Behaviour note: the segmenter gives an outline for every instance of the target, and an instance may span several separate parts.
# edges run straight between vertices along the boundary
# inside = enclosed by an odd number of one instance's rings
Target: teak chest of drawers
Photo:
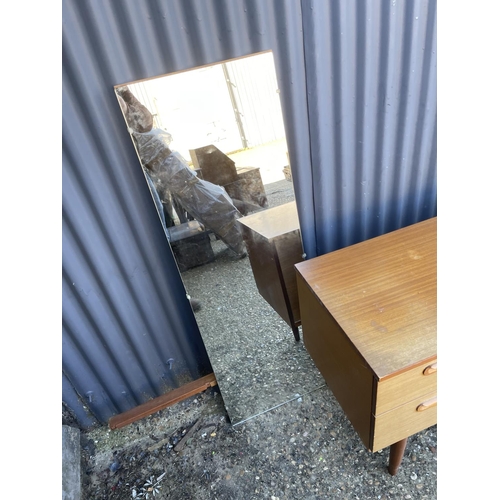
[[[298,328],[300,321],[297,287],[294,264],[302,261],[303,251],[296,202],[290,202],[279,206],[258,212],[239,219],[255,281],[260,294],[292,329],[296,340],[300,340]]]
[[[389,472],[395,474],[400,464],[408,437],[437,423],[437,401],[436,268],[437,218],[433,218],[295,265],[304,345],[366,447],[374,452],[391,445]]]

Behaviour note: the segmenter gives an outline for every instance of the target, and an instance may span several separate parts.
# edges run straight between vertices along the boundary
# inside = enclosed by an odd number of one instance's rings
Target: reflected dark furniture
[[[296,280],[294,264],[302,261],[303,252],[297,211],[295,201],[286,204],[251,214],[238,220],[241,225],[242,231],[255,281],[260,294],[292,329],[296,340],[300,340],[298,328],[300,324],[300,319]]]
[[[268,207],[268,202],[260,172],[260,168],[256,167],[236,167],[234,161],[221,151],[215,145],[209,145],[194,149],[189,150],[194,169],[201,173],[200,177],[209,182],[223,187],[238,209],[244,215]]]
[[[267,197],[260,172],[260,168],[256,167],[237,167],[237,180],[223,186],[230,197],[234,200],[239,200],[242,202],[240,211],[243,215],[260,210],[268,207],[268,202]]]
[[[209,233],[200,225],[198,221],[193,220],[169,228],[170,240],[170,244],[176,259],[177,264],[181,273],[191,268],[205,264],[214,260],[215,256],[211,244]]]
[[[189,150],[190,155],[194,168],[201,170],[203,179],[214,184],[222,186],[237,180],[237,173],[234,161],[213,145],[209,145],[194,149]]]
[[[437,423],[436,261],[437,219],[433,218],[298,264],[296,268],[304,345],[366,447],[374,452],[391,445],[389,471],[393,476],[398,470],[408,437]]]

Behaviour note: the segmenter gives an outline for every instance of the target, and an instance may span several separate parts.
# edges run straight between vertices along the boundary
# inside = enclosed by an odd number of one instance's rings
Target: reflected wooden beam
[[[108,424],[110,429],[116,429],[121,428],[134,422],[141,419],[199,393],[218,384],[214,374],[212,373],[206,376],[188,383],[163,395],[153,399],[145,403],[123,413],[114,416],[109,419]]]

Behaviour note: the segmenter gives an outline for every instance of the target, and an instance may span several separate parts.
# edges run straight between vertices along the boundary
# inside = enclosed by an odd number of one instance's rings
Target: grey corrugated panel
[[[302,40],[293,36],[291,41],[282,35],[289,23],[300,31],[300,5],[298,1],[272,4],[268,2],[197,1],[120,2],[63,0],[63,366],[64,372],[63,399],[79,416],[86,410],[100,422],[212,370],[183,286],[113,92],[112,86],[270,49],[286,54],[281,60],[281,75],[288,81],[304,79],[303,65],[290,65],[287,53],[302,53]],[[305,98],[289,93],[288,100],[300,103],[298,108],[305,111]],[[88,425],[88,419],[82,420],[81,425]],[[290,124],[299,117],[288,118]]]
[[[353,2],[346,0],[341,1],[303,0],[304,31],[314,198],[302,200],[305,209],[314,212],[316,246],[305,244],[309,257],[343,247],[436,215],[436,1],[430,0],[373,2],[365,0]]]
[[[113,93],[112,86],[271,49],[274,55],[304,247],[309,257],[433,216],[436,212],[436,1],[400,1],[246,0],[92,1],[63,0],[63,155],[64,275],[63,318],[65,327],[63,365],[75,391],[84,396],[90,390],[96,395],[91,411],[101,420],[165,390],[185,375],[195,377],[209,369],[209,363],[173,259]],[[164,367],[173,351],[183,369],[166,383]],[[131,381],[128,369],[139,377]],[[146,332],[145,343],[137,341]]]
[[[74,417],[82,428],[89,428],[99,424],[99,421],[93,416],[84,402],[82,402],[80,395],[75,391],[63,370],[62,377],[63,408],[70,411],[71,416]]]

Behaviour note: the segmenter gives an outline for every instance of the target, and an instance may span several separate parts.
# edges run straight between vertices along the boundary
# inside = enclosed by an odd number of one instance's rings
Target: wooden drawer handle
[[[429,375],[433,373],[437,372],[437,362],[433,364],[426,367],[423,371],[423,375]]]
[[[437,405],[437,397],[435,397],[420,404],[415,410],[419,412],[424,411],[428,409]]]

